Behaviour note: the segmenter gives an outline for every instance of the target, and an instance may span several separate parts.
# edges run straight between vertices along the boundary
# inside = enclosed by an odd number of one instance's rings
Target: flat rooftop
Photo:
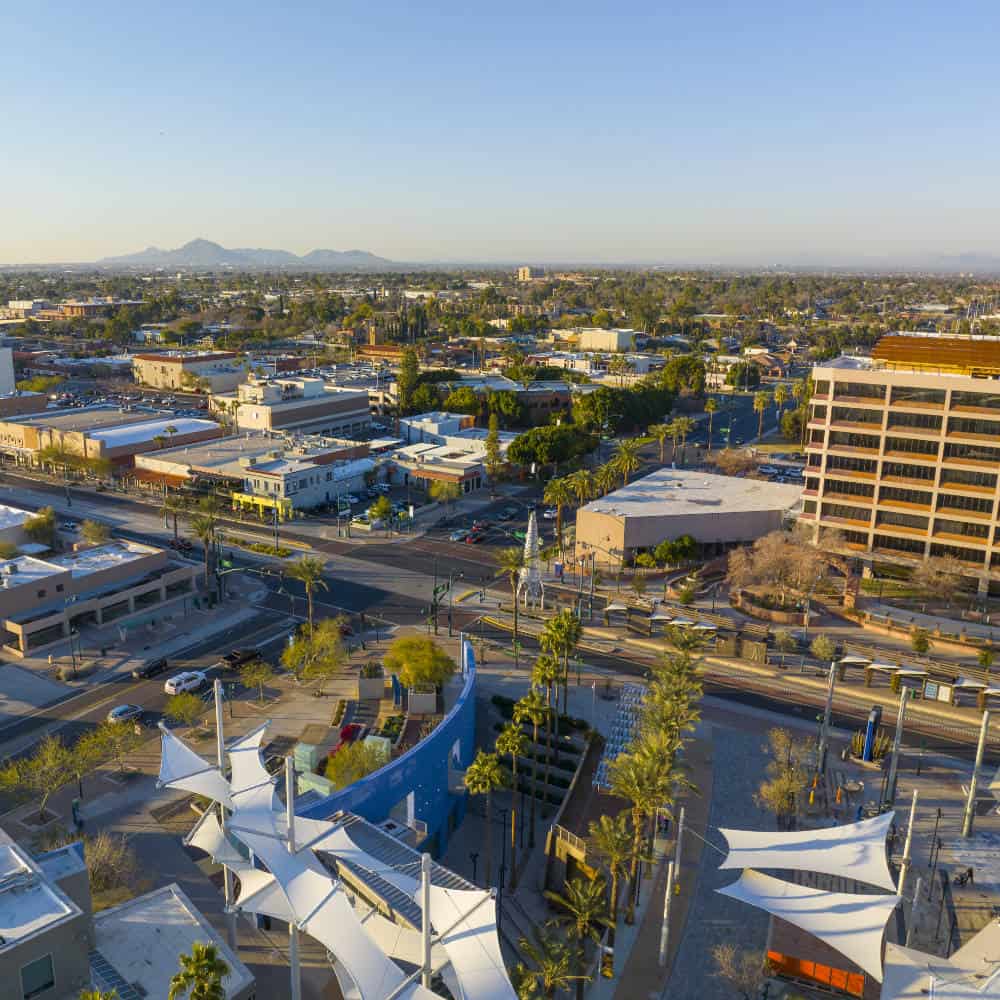
[[[92,439],[101,440],[110,449],[145,443],[161,436],[169,441],[172,432],[174,436],[187,435],[220,430],[220,426],[217,422],[207,419],[174,417],[150,420],[143,422],[132,422],[122,425],[109,427],[93,432],[89,435]]]
[[[80,909],[55,886],[49,883],[41,872],[14,843],[0,843],[0,953],[62,921],[80,915]]]
[[[173,417],[168,412],[145,409],[136,409],[124,410],[118,407],[105,405],[50,410],[37,414],[9,418],[4,422],[49,428],[65,432],[82,431],[92,432],[103,428],[144,422],[159,417],[166,419]]]
[[[23,525],[25,521],[34,516],[32,512],[6,505],[0,504],[0,530],[9,529]]]
[[[788,510],[799,500],[803,487],[795,484],[785,484],[685,470],[661,469],[584,506],[580,511],[622,517],[646,517],[679,516],[712,513],[747,513],[765,510]]]
[[[872,359],[888,367],[898,366],[935,372],[943,370],[957,374],[1000,374],[1000,338],[991,336],[947,336],[905,333],[894,333],[882,337],[872,350]]]
[[[200,942],[213,945],[230,970],[223,982],[226,997],[231,997],[250,987],[254,981],[252,974],[199,912],[178,885],[175,883],[94,915],[94,924],[97,952],[127,984],[137,984],[142,989],[134,991],[150,998],[166,996],[170,981],[178,967],[178,955],[190,953],[194,943]],[[117,984],[105,982],[101,988],[109,989]]]
[[[75,579],[120,565],[124,565],[161,552],[157,548],[132,541],[119,539],[103,545],[57,556],[47,561],[61,569],[69,569]]]

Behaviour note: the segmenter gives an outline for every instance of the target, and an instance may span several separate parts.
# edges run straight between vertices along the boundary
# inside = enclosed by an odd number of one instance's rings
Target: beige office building
[[[133,373],[135,381],[140,384],[160,389],[192,391],[199,389],[214,393],[232,391],[246,376],[246,364],[243,356],[234,352],[165,352],[161,353],[137,354],[133,356]]]
[[[817,538],[859,557],[866,572],[879,561],[910,564],[932,557],[953,556],[964,562],[981,593],[1000,588],[1000,512],[997,505],[1000,468],[1000,338],[969,338],[903,334],[884,337],[875,347],[872,358],[843,357],[813,368],[814,391],[808,433],[808,459],[802,521],[815,525]]]

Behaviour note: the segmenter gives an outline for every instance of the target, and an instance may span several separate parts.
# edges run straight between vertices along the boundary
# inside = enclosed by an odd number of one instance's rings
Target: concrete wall
[[[51,956],[54,970],[55,985],[52,989],[36,995],[37,1000],[69,1000],[78,996],[79,992],[90,985],[90,972],[88,946],[92,933],[89,929],[90,914],[81,913],[76,916],[36,937],[30,938],[11,948],[0,948],[0,996],[21,998],[21,969],[30,963],[47,955]]]

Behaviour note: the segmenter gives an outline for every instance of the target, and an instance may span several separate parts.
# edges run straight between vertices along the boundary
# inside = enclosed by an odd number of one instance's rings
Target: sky
[[[398,261],[461,261],[791,265],[879,263],[971,253],[1000,255],[999,127],[1000,62],[996,57],[1000,7],[995,1],[743,2],[656,0],[507,3],[301,2],[262,5],[215,0],[166,4],[38,1],[0,11],[0,98],[0,263],[90,260],[156,245],[170,249],[199,236],[233,247],[364,249]]]

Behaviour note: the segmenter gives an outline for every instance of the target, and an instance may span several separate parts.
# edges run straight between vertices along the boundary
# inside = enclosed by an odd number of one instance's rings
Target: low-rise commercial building
[[[407,444],[429,443],[447,446],[454,451],[467,453],[485,461],[487,429],[475,427],[475,418],[467,415],[436,411],[399,419],[399,433]],[[511,443],[517,436],[516,432],[498,431],[500,455],[504,458]]]
[[[313,509],[337,502],[339,496],[362,490],[366,487],[366,479],[376,468],[375,460],[365,457],[324,464],[298,457],[278,457],[263,461],[247,458],[243,467],[244,489],[232,493],[234,506],[253,510],[261,514],[269,510],[277,510],[279,519],[288,519],[297,511]]]
[[[579,328],[575,331],[578,337],[578,346],[581,351],[610,352],[626,352],[634,349],[639,332],[633,329],[616,329],[594,328]]]
[[[238,387],[235,393],[215,394],[211,400],[211,410],[230,419],[238,429],[269,433],[283,431],[346,437],[365,433],[371,424],[368,389],[351,389],[328,385],[322,378],[261,378],[252,378]]]
[[[798,502],[802,491],[799,486],[710,474],[689,470],[661,469],[580,508],[576,516],[576,558],[593,559],[596,564],[619,566],[629,562],[639,553],[652,550],[662,541],[688,535],[703,545],[721,550],[733,544],[750,542],[774,530],[780,529],[787,514]]]
[[[235,389],[246,376],[246,364],[243,355],[233,352],[211,351],[207,352],[172,352],[137,354],[133,356],[133,372],[136,383],[160,389],[192,391],[201,390],[213,393],[227,392]]]
[[[113,621],[125,623],[157,614],[167,605],[194,594],[199,576],[199,567],[156,548],[131,541],[119,540],[44,559],[24,555],[0,562],[0,627],[4,651],[23,656],[65,641],[72,631],[92,626],[100,627]]]
[[[387,468],[387,476],[390,482],[402,485],[413,485],[420,489],[429,490],[432,483],[437,481],[456,484],[463,493],[473,492],[483,487],[488,481],[482,455],[446,445],[437,445],[432,443],[411,444],[392,452]]]

